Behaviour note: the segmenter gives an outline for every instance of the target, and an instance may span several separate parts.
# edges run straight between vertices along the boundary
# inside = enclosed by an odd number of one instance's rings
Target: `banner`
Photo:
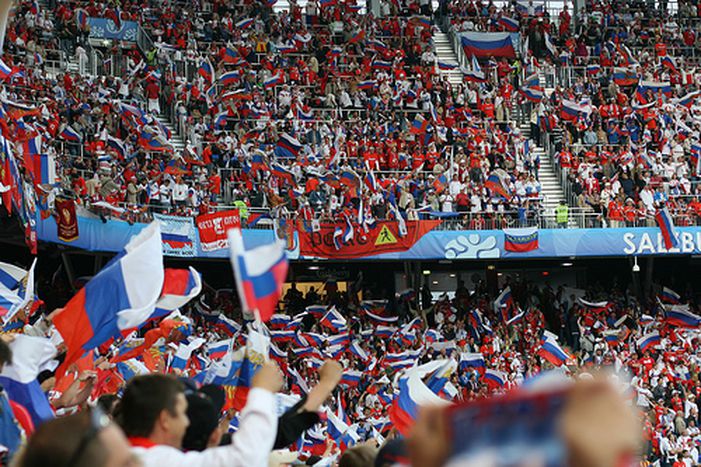
[[[78,224],[74,199],[57,198],[55,201],[55,208],[57,215],[57,230],[59,239],[65,242],[71,242],[75,240],[79,237]]]
[[[196,255],[196,233],[193,218],[158,214],[153,214],[154,219],[160,220],[161,226],[163,253],[170,256],[191,257]]]
[[[349,259],[366,257],[386,253],[402,252],[408,250],[413,246],[426,234],[440,224],[441,220],[426,220],[422,221],[406,221],[407,234],[401,237],[398,223],[394,221],[387,221],[377,222],[376,226],[367,232],[356,226],[357,232],[352,232],[345,238],[339,239],[338,230],[346,228],[345,223],[343,226],[334,224],[321,224],[318,231],[307,232],[300,230],[299,235],[300,256],[307,258],[313,257],[320,258]]]
[[[240,228],[240,218],[238,209],[209,214],[201,215],[196,218],[196,223],[199,234],[201,250],[205,251],[211,251],[228,248],[227,231],[232,228]]]
[[[90,38],[99,39],[105,39],[120,40],[134,42],[137,40],[138,26],[136,22],[132,21],[120,21],[121,24],[117,27],[112,19],[90,17],[87,21],[90,28]]]

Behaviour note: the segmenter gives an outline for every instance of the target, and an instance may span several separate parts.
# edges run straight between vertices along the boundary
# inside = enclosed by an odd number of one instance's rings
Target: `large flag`
[[[665,248],[668,250],[677,246],[678,242],[674,225],[673,220],[667,208],[665,207],[656,211],[655,218],[659,227],[665,244]]]
[[[542,340],[540,349],[537,351],[538,355],[545,359],[555,366],[563,366],[567,361],[572,359],[572,356],[562,348],[554,338],[546,336]]]
[[[132,328],[146,321],[153,312],[154,306],[161,295],[164,279],[163,258],[159,222],[153,222],[129,241],[123,252],[116,257],[79,291],[53,320],[67,347],[66,359],[57,374],[62,375],[68,367],[86,352],[102,344],[111,338],[120,335],[121,331]]]
[[[263,321],[268,321],[274,314],[286,276],[288,267],[288,262],[285,250],[285,244],[281,242],[276,242],[251,249],[246,249],[241,230],[237,229],[231,229],[228,234],[231,253],[231,261],[235,274],[235,278],[239,295],[244,312],[251,312]]]
[[[415,421],[418,411],[418,406],[445,406],[451,404],[440,397],[425,384],[422,378],[430,373],[433,373],[446,366],[447,360],[437,360],[405,371],[398,381],[398,393],[395,397],[393,404],[389,411],[390,418],[395,428],[404,435],[408,434]]]
[[[0,383],[7,392],[10,399],[26,408],[36,426],[46,420],[53,418],[53,411],[46,395],[41,387],[37,377],[42,370],[56,368],[52,361],[56,354],[56,348],[49,339],[24,335],[20,334],[9,344],[12,351],[12,364],[6,364],[0,374]]]
[[[5,323],[9,322],[19,311],[28,305],[34,298],[34,270],[37,262],[35,258],[30,268],[31,269],[27,270],[5,263],[0,263],[0,315]]]
[[[505,239],[504,242],[504,250],[511,252],[519,252],[521,253],[535,250],[539,248],[538,237],[538,227],[527,227],[529,228],[507,229],[503,230]]]

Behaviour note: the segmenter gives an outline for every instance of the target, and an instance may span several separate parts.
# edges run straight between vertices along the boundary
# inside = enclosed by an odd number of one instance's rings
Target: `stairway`
[[[463,82],[463,74],[459,67],[458,57],[453,48],[452,42],[449,35],[439,30],[436,30],[433,35],[433,42],[437,58],[439,62],[457,65],[457,67],[453,70],[439,70],[440,74],[447,77],[449,83],[453,86],[457,86]]]
[[[172,136],[169,141],[172,145],[174,149],[175,155],[182,154],[185,148],[186,144],[185,139],[184,141],[183,136],[178,133],[177,130],[168,118],[162,114],[155,117],[157,120],[170,130]]]

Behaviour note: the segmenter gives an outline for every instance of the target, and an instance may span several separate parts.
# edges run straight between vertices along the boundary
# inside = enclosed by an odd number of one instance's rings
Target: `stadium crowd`
[[[637,410],[644,443],[639,454],[640,465],[695,465],[699,462],[698,363],[698,329],[701,319],[693,313],[696,295],[691,287],[680,295],[666,288],[649,297],[649,306],[642,305],[624,288],[596,285],[586,291],[533,283],[506,276],[496,300],[483,279],[473,276],[470,291],[459,277],[456,290],[435,299],[426,284],[415,297],[409,290],[382,299],[368,299],[377,288],[359,278],[342,293],[329,282],[323,290],[301,293],[293,282],[269,322],[254,324],[243,316],[232,292],[208,290],[180,311],[146,326],[137,333],[101,346],[70,366],[65,376],[50,367],[34,373],[52,405],[48,412],[40,410],[37,398],[16,400],[5,371],[1,381],[11,396],[13,417],[3,416],[0,433],[10,454],[20,453],[19,465],[106,465],[105,457],[121,455],[123,465],[154,465],[166,461],[181,465],[265,465],[270,454],[270,466],[299,461],[308,465],[330,465],[342,458],[361,458],[340,465],[371,465],[376,452],[389,466],[393,455],[409,466],[407,438],[417,414],[402,415],[400,399],[409,397],[396,375],[429,366],[421,382],[442,399],[456,403],[474,401],[530,386],[540,375],[584,381],[601,368],[611,368],[629,405]],[[54,358],[59,340],[52,322],[56,313],[34,312],[4,337],[2,358],[22,366],[25,337],[45,342],[52,351],[43,358]],[[231,360],[248,366],[256,375],[231,370]],[[108,422],[114,418],[132,446],[130,458],[122,433]],[[26,451],[19,449],[18,429],[30,441]],[[82,434],[92,430],[100,434],[101,442]],[[275,363],[261,366],[263,356]]]

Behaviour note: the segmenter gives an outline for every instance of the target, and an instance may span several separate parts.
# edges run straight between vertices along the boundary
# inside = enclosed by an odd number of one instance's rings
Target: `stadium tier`
[[[0,465],[35,466],[390,466],[537,465],[686,467],[700,464],[699,372],[700,288],[695,281],[701,249],[701,38],[701,1],[290,0],[102,2],[82,0],[26,0],[0,6]]]

